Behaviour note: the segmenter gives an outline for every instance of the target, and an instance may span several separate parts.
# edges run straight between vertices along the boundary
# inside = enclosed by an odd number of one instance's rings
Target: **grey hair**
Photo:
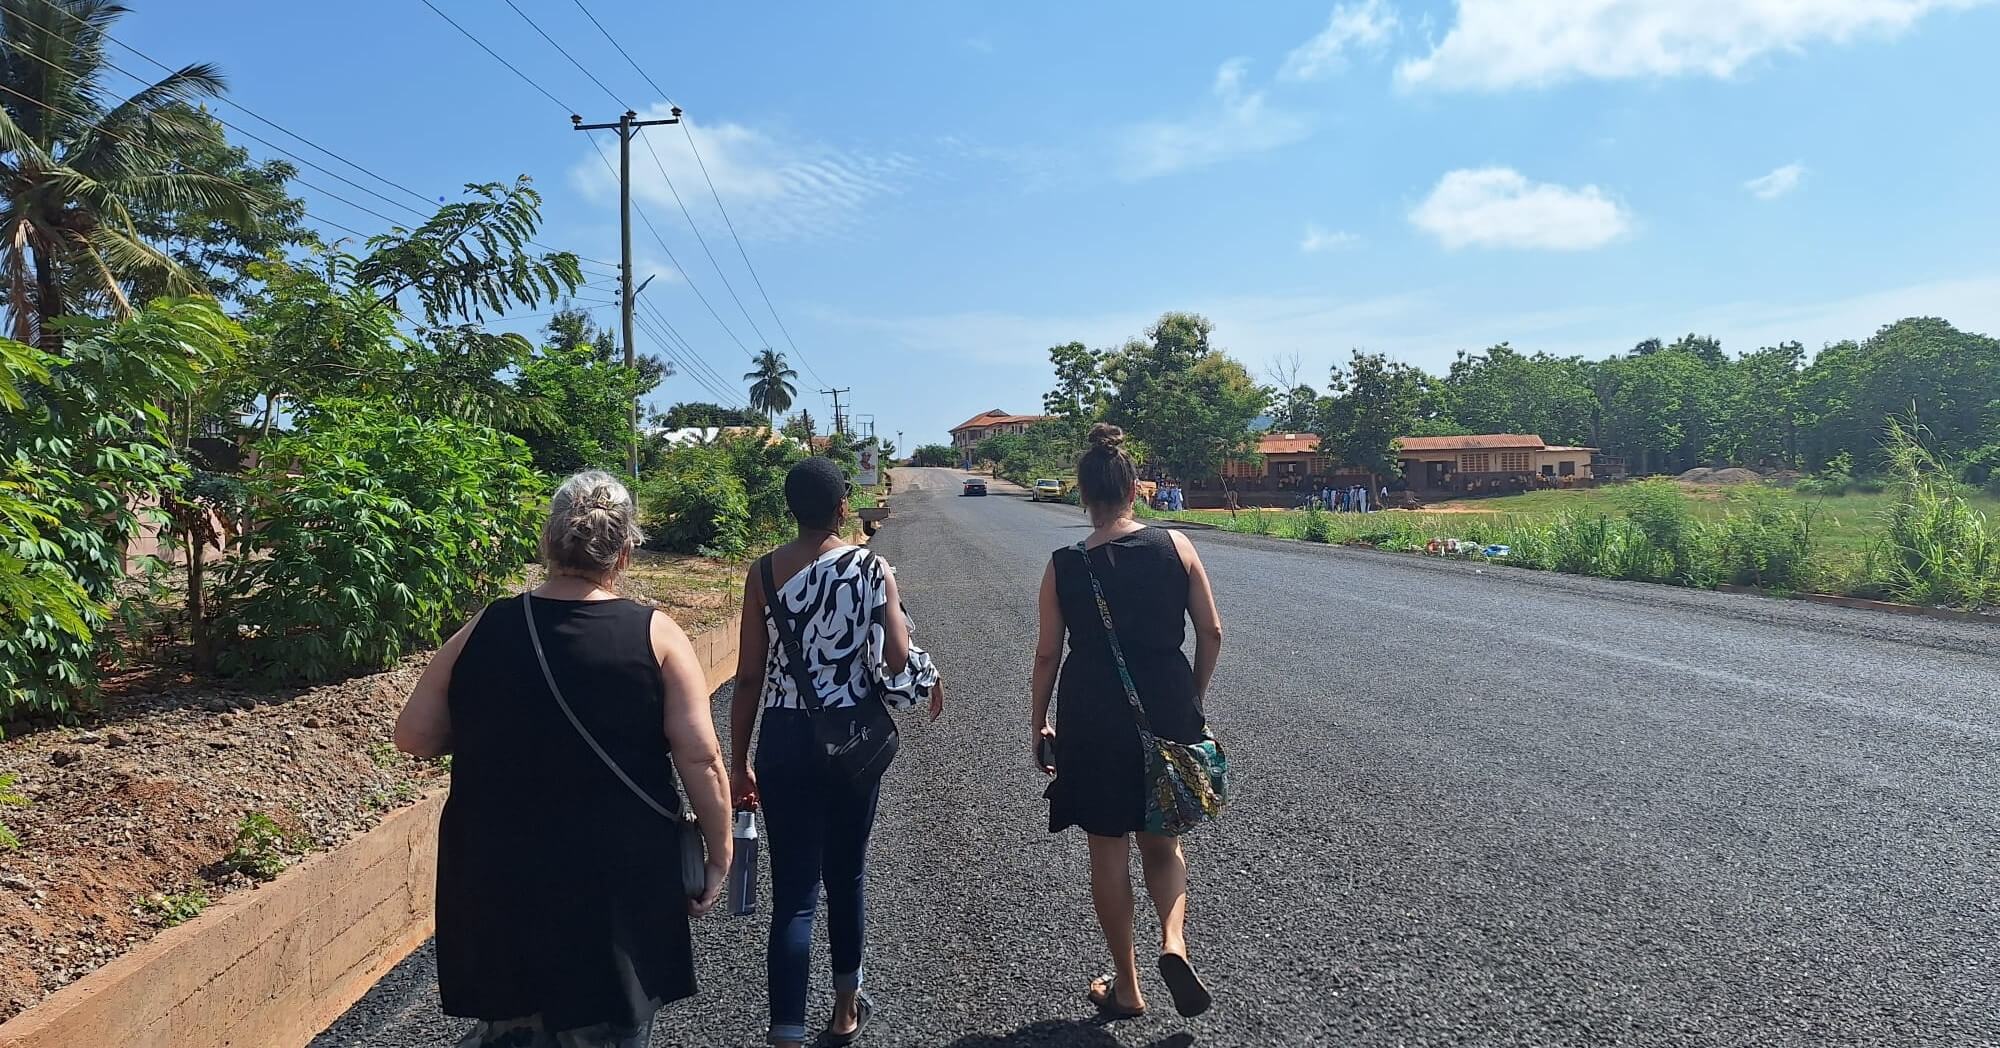
[[[549,568],[562,568],[599,577],[608,576],[617,570],[619,558],[646,538],[637,523],[635,506],[630,492],[620,480],[605,471],[586,471],[568,477],[555,492],[541,536],[541,550],[544,562]]]

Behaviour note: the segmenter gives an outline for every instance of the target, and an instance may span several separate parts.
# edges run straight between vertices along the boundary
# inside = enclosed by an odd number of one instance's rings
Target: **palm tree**
[[[121,317],[132,312],[125,285],[132,281],[186,295],[197,285],[177,263],[139,235],[134,210],[202,209],[225,221],[250,223],[255,212],[271,204],[268,195],[186,165],[185,159],[220,143],[220,130],[195,104],[224,92],[224,80],[213,65],[195,64],[179,69],[120,102],[104,93],[104,35],[126,8],[108,0],[9,0],[0,6],[0,280],[5,282],[13,336],[20,341],[57,342],[46,322],[88,306],[106,307]]]
[[[787,366],[785,356],[766,347],[754,360],[754,370],[744,375],[744,379],[751,381],[749,392],[749,406],[766,414],[767,422],[791,407],[796,389],[790,380],[798,379],[798,373]]]

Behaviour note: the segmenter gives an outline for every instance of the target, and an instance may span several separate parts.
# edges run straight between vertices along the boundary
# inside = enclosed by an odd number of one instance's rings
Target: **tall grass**
[[[1911,603],[1964,607],[2000,604],[2000,532],[1969,502],[1969,489],[1944,469],[1912,428],[1892,419],[1887,443],[1896,496],[1887,514],[1884,532],[1864,560],[1863,583],[1878,587],[1888,596]]]

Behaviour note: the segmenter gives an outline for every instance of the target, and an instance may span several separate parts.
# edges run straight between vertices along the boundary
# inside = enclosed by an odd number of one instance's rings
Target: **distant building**
[[[1467,493],[1526,489],[1541,486],[1570,486],[1588,483],[1594,477],[1593,463],[1598,460],[1595,448],[1545,444],[1539,436],[1530,434],[1481,434],[1460,436],[1399,438],[1398,460],[1404,473],[1399,486],[1420,494]],[[1235,484],[1251,488],[1281,488],[1330,484],[1337,487],[1357,483],[1378,484],[1382,481],[1338,462],[1332,455],[1318,451],[1319,437],[1309,433],[1274,432],[1261,435],[1254,458],[1226,462],[1221,475]]]
[[[1048,420],[1048,415],[1013,415],[996,408],[975,416],[959,426],[951,428],[952,446],[957,453],[961,468],[970,468],[972,451],[980,442],[991,436],[1020,433],[1037,423]]]

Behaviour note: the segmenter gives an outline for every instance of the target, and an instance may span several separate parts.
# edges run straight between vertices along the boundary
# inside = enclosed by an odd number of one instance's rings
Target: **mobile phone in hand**
[[[1055,751],[1055,743],[1053,738],[1046,736],[1042,736],[1039,741],[1037,749],[1038,760],[1041,767],[1052,768],[1056,766]]]

